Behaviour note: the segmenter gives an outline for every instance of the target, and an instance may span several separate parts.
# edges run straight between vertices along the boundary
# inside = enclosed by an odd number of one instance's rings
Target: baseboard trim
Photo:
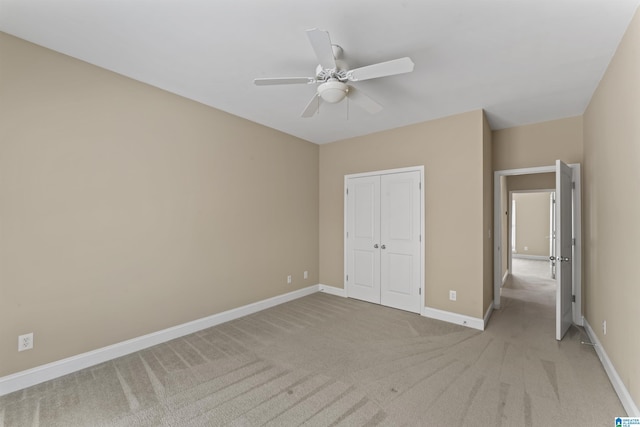
[[[585,330],[591,341],[594,345],[595,350],[618,396],[629,417],[640,417],[640,412],[637,406],[623,382],[619,376],[615,368],[594,331],[586,319],[584,319],[583,322]]]
[[[492,314],[494,307],[494,303],[492,300],[485,314],[483,319],[484,323],[482,331],[483,330],[485,330],[487,326],[489,320]]]
[[[320,284],[317,286],[319,287],[319,291],[321,292],[346,298],[347,294],[346,289]]]
[[[0,378],[0,396],[10,393],[53,379],[159,344],[248,315],[321,291],[321,285],[313,285],[308,287],[226,311],[125,341],[26,370]]]
[[[502,282],[501,287],[503,287],[510,273],[509,274],[509,269],[507,269],[504,274],[502,278]]]
[[[426,317],[451,323],[457,324],[479,330],[484,330],[485,322],[484,324],[484,319],[471,317],[469,316],[428,307],[424,307],[421,314]]]

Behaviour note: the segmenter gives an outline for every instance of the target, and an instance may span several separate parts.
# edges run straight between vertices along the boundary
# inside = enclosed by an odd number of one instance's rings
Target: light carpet
[[[0,426],[338,426],[380,425],[451,426],[549,426],[553,425],[612,426],[614,418],[625,413],[592,347],[580,344],[586,337],[581,329],[573,326],[562,343],[555,340],[553,303],[549,304],[549,286],[540,286],[539,279],[515,275],[505,285],[502,309],[494,312],[486,331],[482,332],[367,303],[319,293],[74,373],[0,398]]]

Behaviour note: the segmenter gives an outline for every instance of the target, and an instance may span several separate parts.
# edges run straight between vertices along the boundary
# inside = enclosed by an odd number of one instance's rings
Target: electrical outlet
[[[304,271],[303,275],[304,279],[308,279],[308,271]]]
[[[449,295],[449,299],[452,301],[456,301],[457,297],[456,291],[452,290],[450,290]]]
[[[33,347],[33,333],[29,333],[29,334],[20,335],[18,338],[18,351],[22,351],[32,349]]]
[[[289,275],[287,277],[287,283],[290,284],[292,283],[292,277],[293,276]]]
[[[607,322],[605,319],[602,323],[603,333],[605,336],[607,333]]]

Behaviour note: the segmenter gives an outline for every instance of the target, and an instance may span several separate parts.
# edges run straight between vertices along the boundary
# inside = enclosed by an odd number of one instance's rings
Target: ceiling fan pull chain
[[[347,122],[349,120],[350,104],[349,98],[347,96],[347,103],[346,101],[347,107],[347,111],[346,118]]]

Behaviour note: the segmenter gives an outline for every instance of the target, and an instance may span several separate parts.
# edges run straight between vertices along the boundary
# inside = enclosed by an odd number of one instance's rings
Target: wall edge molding
[[[346,298],[347,294],[346,289],[322,284],[318,284],[319,290],[319,292],[323,292],[329,294]]]
[[[477,318],[460,314],[424,306],[421,315],[430,318],[456,324],[467,327],[483,331],[485,326],[484,319],[480,318]],[[491,309],[494,307],[491,304]]]
[[[491,316],[494,308],[494,304],[493,300],[492,300],[484,316],[483,320],[484,322],[482,331],[483,330],[485,330]]]
[[[615,390],[625,410],[630,417],[640,417],[640,411],[637,406],[615,368],[594,331],[586,319],[584,317],[583,322],[585,330],[601,362],[609,379]]]
[[[182,324],[83,353],[12,374],[0,378],[0,396],[4,395],[96,365],[162,343],[211,327],[279,305],[320,291],[322,286],[317,284],[236,308]]]

